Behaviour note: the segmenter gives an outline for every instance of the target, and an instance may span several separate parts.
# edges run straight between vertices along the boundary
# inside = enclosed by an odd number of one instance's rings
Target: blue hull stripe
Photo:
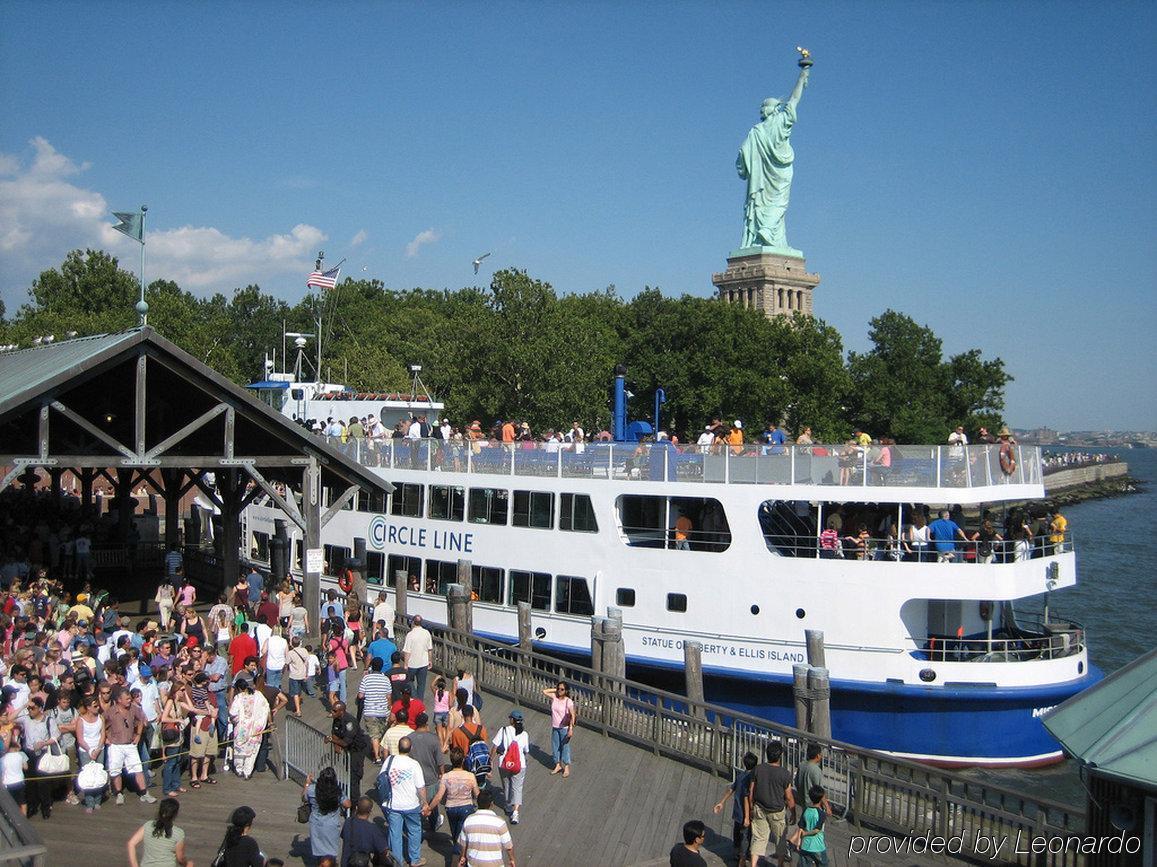
[[[832,680],[832,722],[834,738],[856,745],[883,751],[928,757],[949,763],[965,758],[976,764],[1014,765],[1052,755],[1059,758],[1062,750],[1038,718],[1044,711],[1096,683],[1104,674],[1091,664],[1085,677],[1061,684],[1032,687],[952,687]],[[704,667],[706,700],[785,725],[795,725],[790,676],[764,673],[739,673],[730,669]],[[627,659],[635,679],[679,693],[683,690],[681,662],[632,656]],[[589,662],[589,651],[546,642],[535,642],[536,648],[580,662]],[[494,641],[517,642],[512,636],[488,634]]]

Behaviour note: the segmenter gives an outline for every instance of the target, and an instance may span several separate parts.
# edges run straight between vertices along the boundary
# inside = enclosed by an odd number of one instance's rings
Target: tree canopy
[[[612,288],[560,296],[549,284],[515,268],[495,272],[488,288],[390,290],[379,281],[347,279],[323,294],[308,294],[294,306],[251,285],[201,298],[164,279],[148,285],[149,321],[160,333],[231,379],[243,383],[262,377],[265,354],[281,351],[283,330],[320,333],[324,357],[321,377],[367,391],[409,391],[408,364],[421,364],[423,381],[448,407],[447,413],[459,426],[472,419],[525,418],[535,430],[568,425],[573,418],[599,427],[609,424],[608,392],[616,363],[628,366],[631,418],[650,418],[656,387],[666,390],[662,427],[692,440],[710,417],[743,419],[749,431],[772,421],[795,433],[807,424],[825,442],[844,438],[856,427],[903,442],[942,442],[952,427],[999,426],[1008,375],[1000,358],[985,359],[977,348],[944,359],[941,339],[906,315],[888,310],[871,321],[869,352],[845,354],[840,334],[821,320],[800,314],[768,320],[762,313],[694,295],[668,296],[649,286],[627,301]],[[26,302],[7,320],[0,306],[0,343],[29,344],[37,335],[119,331],[136,325],[137,279],[102,250],[76,251],[32,281]]]

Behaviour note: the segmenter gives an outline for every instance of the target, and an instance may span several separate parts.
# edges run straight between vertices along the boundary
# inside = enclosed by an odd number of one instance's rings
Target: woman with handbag
[[[159,585],[154,598],[158,608],[160,623],[162,631],[168,632],[176,599],[175,587],[166,580]]]
[[[99,775],[86,774],[85,769],[90,763],[103,772],[103,760],[105,741],[105,727],[98,697],[89,697],[77,722],[77,754],[81,771],[77,780],[77,788],[83,800],[85,812],[90,814],[99,807],[107,777],[107,772],[98,788],[96,785]],[[94,776],[91,781],[85,778],[89,776]]]
[[[577,717],[577,709],[569,694],[569,689],[565,681],[559,681],[555,688],[544,688],[543,694],[551,699],[552,735],[552,749],[555,766],[551,774],[562,773],[563,777],[569,777],[571,761],[571,742]]]
[[[47,713],[55,723],[59,733],[59,745],[63,754],[67,757],[76,748],[76,731],[79,714],[72,704],[72,694],[69,690],[61,689],[57,691],[55,706]],[[80,802],[66,780],[57,780],[52,789],[53,800],[58,800],[63,795],[68,804],[75,806]]]
[[[52,719],[46,715],[42,700],[34,697],[27,705],[27,716],[21,720],[24,750],[29,760],[29,767],[26,777],[26,794],[28,814],[33,816],[38,812],[46,819],[50,818],[52,806],[51,792],[53,781],[45,778],[68,772],[68,759],[58,747],[59,732]],[[63,769],[59,767],[61,758],[64,765]]]
[[[188,790],[181,786],[181,772],[183,745],[188,727],[189,714],[179,699],[179,691],[175,688],[167,698],[163,706],[161,716],[161,736],[163,764],[162,771],[162,784],[163,790],[168,798],[174,798]]]

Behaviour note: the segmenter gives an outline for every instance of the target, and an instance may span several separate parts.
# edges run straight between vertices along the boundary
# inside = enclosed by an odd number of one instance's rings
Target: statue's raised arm
[[[802,48],[797,48],[801,56],[798,62],[801,71],[790,97],[785,101],[773,98],[765,99],[761,107],[761,121],[752,128],[740,148],[737,164],[738,175],[747,181],[742,249],[760,248],[766,251],[802,257],[802,253],[787,245],[784,220],[790,197],[794,158],[790,137],[796,118],[796,107],[808,82],[812,63],[810,52]]]

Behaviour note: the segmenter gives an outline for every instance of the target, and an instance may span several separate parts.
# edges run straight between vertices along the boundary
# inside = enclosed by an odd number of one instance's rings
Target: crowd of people
[[[1050,474],[1064,470],[1104,464],[1117,463],[1121,461],[1121,457],[1115,454],[1103,453],[1093,453],[1082,451],[1074,451],[1052,452],[1045,451],[1042,455],[1042,466],[1044,474]]]

